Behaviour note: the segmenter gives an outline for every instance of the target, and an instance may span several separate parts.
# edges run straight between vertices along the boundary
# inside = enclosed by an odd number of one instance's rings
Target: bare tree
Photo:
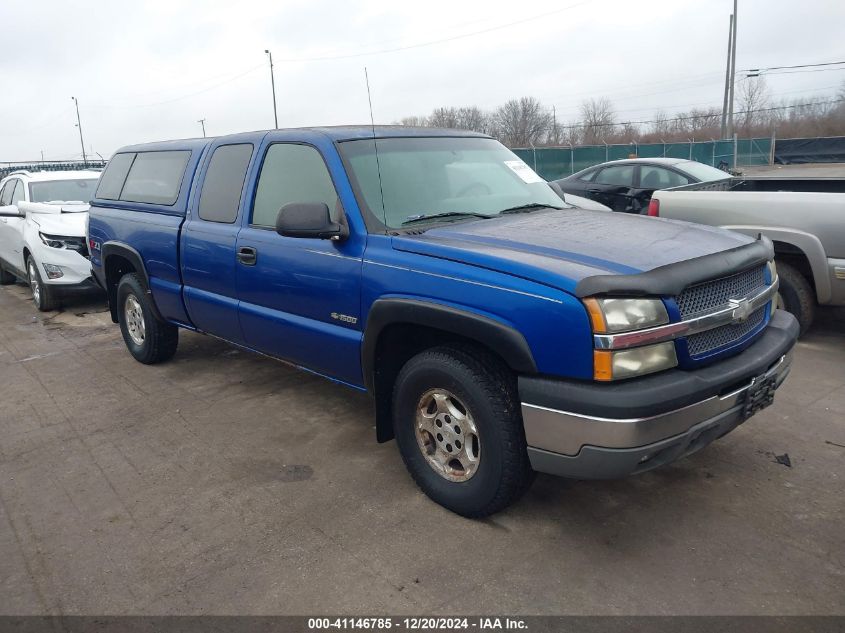
[[[740,84],[738,110],[741,114],[739,124],[735,126],[739,135],[749,135],[753,133],[755,126],[764,124],[766,117],[762,110],[769,106],[770,99],[768,87],[763,77],[745,79]]]
[[[436,108],[428,118],[428,125],[432,127],[450,128],[454,128],[458,127],[458,110],[454,107],[439,107],[441,108]]]
[[[523,97],[517,100],[510,100],[497,109],[493,117],[496,135],[502,142],[511,147],[525,147],[539,144],[542,138],[547,134],[551,121],[551,115],[541,104],[538,100],[532,97]]]
[[[599,99],[592,99],[583,101],[581,105],[581,116],[583,128],[583,141],[588,144],[593,144],[601,142],[613,135],[615,126],[615,113],[611,102],[606,98],[603,97]]]
[[[491,116],[476,106],[470,106],[468,107],[462,107],[457,109],[456,116],[457,122],[455,127],[462,129],[485,133],[491,132]]]
[[[409,117],[404,117],[399,121],[398,125],[420,127],[428,126],[428,120],[426,117],[416,116],[407,116]]]
[[[580,144],[672,142],[719,137],[720,111],[718,107],[698,108],[670,115],[661,110],[655,112],[651,121],[643,124],[629,121],[617,123],[611,102],[605,98],[585,101],[581,107],[581,120],[557,126],[550,113],[536,98],[525,97],[505,103],[492,113],[475,106],[436,108],[429,117],[409,116],[398,121],[403,125],[421,125],[465,129],[487,133],[514,147],[540,146],[544,144],[576,146]],[[845,80],[836,93],[830,95],[772,102],[764,78],[740,82],[736,106],[737,132],[743,137],[775,134],[780,138],[845,135],[845,100]]]

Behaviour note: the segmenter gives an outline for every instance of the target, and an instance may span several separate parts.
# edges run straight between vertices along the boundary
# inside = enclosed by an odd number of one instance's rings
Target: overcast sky
[[[134,1],[0,0],[0,23],[4,24],[0,57],[0,160],[54,159],[75,158],[81,155],[72,96],[78,97],[86,148],[107,157],[124,144],[202,135],[198,119],[205,118],[209,136],[274,126],[266,47],[273,51],[280,127],[369,122],[363,67],[369,70],[376,123],[390,123],[410,114],[424,115],[440,105],[494,107],[510,98],[531,95],[556,108],[559,122],[576,120],[580,101],[590,97],[610,97],[621,119],[646,120],[660,107],[669,113],[695,106],[721,105],[730,0],[483,0],[402,0],[294,0]],[[739,0],[738,69],[845,60],[845,3],[841,0]],[[774,98],[799,98],[834,93],[845,78],[845,70],[774,75],[767,80]]]

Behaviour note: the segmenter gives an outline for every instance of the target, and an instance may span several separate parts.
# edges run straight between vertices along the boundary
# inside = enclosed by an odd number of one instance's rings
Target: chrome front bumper
[[[755,403],[749,403],[750,390],[754,396],[760,382],[767,385],[767,396],[782,383],[791,369],[791,351],[784,354],[761,375],[724,395],[715,395],[684,407],[648,417],[626,418],[606,418],[558,410],[523,402],[522,415],[532,467],[537,471],[577,478],[614,478],[645,471],[692,453],[725,434],[756,412]]]

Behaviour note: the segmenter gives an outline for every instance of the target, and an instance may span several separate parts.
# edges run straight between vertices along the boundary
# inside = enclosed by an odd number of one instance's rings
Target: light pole
[[[197,121],[197,122],[201,124],[202,128],[203,137],[205,138],[206,136],[205,123],[206,119],[204,118]]]
[[[737,0],[734,0],[734,9],[732,27],[731,57],[730,80],[727,129],[729,137],[735,137],[734,116],[734,102],[735,80],[735,70],[737,35]]]
[[[271,81],[273,101],[274,119],[275,129],[278,129],[278,121],[277,114],[276,97],[275,88],[273,67],[272,54],[268,49],[265,49],[265,53],[269,55],[270,67]]]
[[[83,133],[82,131],[78,105],[78,100],[72,96],[72,100],[75,102],[77,118],[77,126],[79,130],[80,140],[81,145],[82,149],[83,162],[85,167],[87,168],[87,157],[84,146]]]

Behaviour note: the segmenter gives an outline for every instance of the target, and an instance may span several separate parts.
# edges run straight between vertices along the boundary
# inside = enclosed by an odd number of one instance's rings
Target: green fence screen
[[[558,179],[603,162],[629,158],[645,158],[666,157],[695,160],[716,167],[721,165],[733,168],[740,166],[769,164],[771,159],[772,138],[738,139],[735,145],[733,140],[695,141],[680,143],[619,144],[563,147],[518,148],[512,150],[546,180]]]

